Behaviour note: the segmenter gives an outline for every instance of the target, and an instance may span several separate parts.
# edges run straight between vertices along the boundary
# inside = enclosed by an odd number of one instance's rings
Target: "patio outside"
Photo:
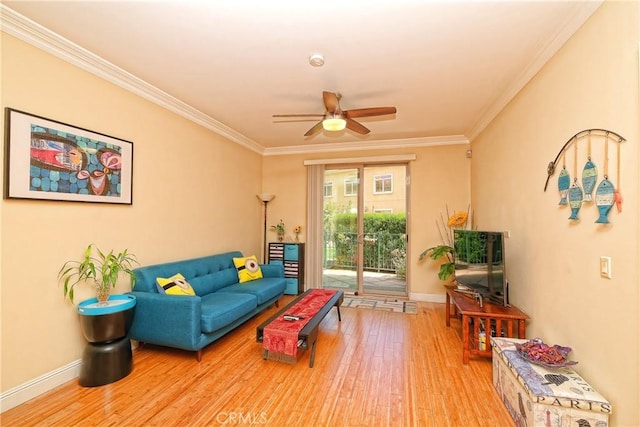
[[[365,294],[371,294],[397,296],[407,296],[405,279],[399,278],[395,273],[375,272],[364,271],[364,284],[363,286]],[[327,269],[323,269],[323,287],[342,290],[347,293],[358,291],[356,270]]]

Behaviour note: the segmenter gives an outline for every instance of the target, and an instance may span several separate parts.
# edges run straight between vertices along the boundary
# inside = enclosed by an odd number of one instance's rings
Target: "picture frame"
[[[28,199],[118,204],[132,204],[133,150],[132,142],[51,119],[6,107],[5,112],[5,166],[4,199]]]

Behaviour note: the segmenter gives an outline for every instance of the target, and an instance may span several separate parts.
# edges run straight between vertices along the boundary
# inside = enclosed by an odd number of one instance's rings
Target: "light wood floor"
[[[472,359],[468,365],[462,365],[460,321],[453,320],[451,329],[445,327],[444,304],[419,303],[417,315],[384,312],[342,307],[342,322],[338,322],[336,311],[332,310],[321,324],[314,369],[308,367],[310,351],[305,352],[294,366],[261,359],[261,345],[255,342],[255,327],[276,311],[273,307],[206,348],[199,364],[192,353],[148,345],[134,352],[134,372],[116,383],[94,388],[84,388],[72,381],[2,414],[0,420],[1,426],[209,426],[224,425],[329,426],[514,426],[492,385],[491,361],[487,359]],[[285,297],[280,303],[286,302],[292,297]]]

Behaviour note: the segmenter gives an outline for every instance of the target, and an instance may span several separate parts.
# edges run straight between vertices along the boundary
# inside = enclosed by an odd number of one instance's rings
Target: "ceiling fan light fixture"
[[[329,116],[322,121],[322,125],[324,130],[331,131],[343,131],[346,127],[346,121],[344,118],[337,116]]]

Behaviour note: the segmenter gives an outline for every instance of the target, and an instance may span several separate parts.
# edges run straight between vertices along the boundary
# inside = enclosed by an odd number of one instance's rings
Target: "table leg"
[[[309,367],[312,368],[314,364],[315,357],[316,345],[317,340],[314,340],[312,344],[312,348],[310,358]]]
[[[463,314],[462,317],[462,324],[463,346],[463,364],[468,364],[469,360],[469,317]]]
[[[525,326],[525,320],[519,320],[518,323],[518,338],[524,339],[525,337],[526,339]]]
[[[341,321],[341,319],[340,306],[338,305],[336,305],[338,317],[339,321]]]
[[[450,304],[451,304],[450,300],[450,296],[448,292],[446,292],[446,305],[445,310],[446,310],[445,314],[446,320],[446,326],[449,327],[450,325],[450,313],[451,309]]]

